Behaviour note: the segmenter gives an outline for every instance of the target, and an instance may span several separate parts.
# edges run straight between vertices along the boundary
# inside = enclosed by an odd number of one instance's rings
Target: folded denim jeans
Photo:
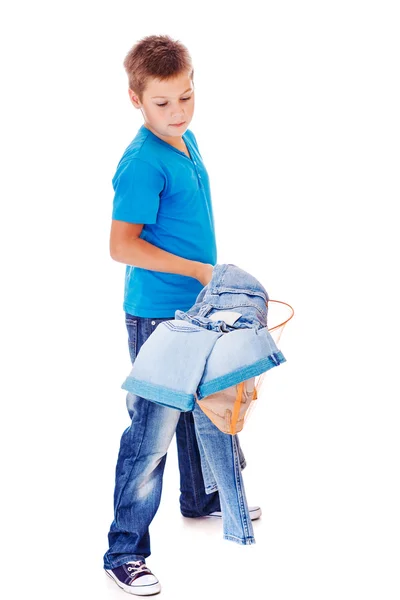
[[[123,389],[147,399],[163,405],[183,411],[191,411],[194,407],[196,390],[203,375],[207,360],[217,339],[224,333],[208,330],[188,322],[177,320],[169,320],[161,323],[142,346],[133,364],[130,374],[122,385]]]
[[[161,323],[143,345],[137,356],[130,373],[122,386],[123,389],[163,405],[183,411],[192,411],[197,400],[259,375],[282,363],[286,360],[275,344],[267,328],[257,330],[246,328],[224,333],[205,329],[192,323],[178,320],[169,320]]]
[[[269,298],[267,291],[257,279],[245,271],[232,264],[218,264],[213,267],[212,279],[200,292],[194,304],[189,311],[185,312],[178,309],[175,313],[175,319],[182,319],[212,330],[220,330],[227,332],[241,328],[262,328],[267,326],[267,302]],[[221,310],[235,310],[242,314],[240,318],[232,325],[219,321],[213,322],[208,319]]]
[[[211,281],[200,292],[193,307],[187,313],[177,310],[173,319],[161,323],[143,345],[122,388],[157,403],[182,411],[193,411],[196,401],[266,372],[286,361],[266,327],[268,293],[258,280],[235,265],[223,264],[214,266]],[[225,315],[227,311],[235,311],[240,316],[232,325],[218,318],[218,311]]]

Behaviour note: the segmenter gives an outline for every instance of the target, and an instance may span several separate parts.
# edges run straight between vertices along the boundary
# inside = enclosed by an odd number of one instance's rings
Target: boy
[[[113,179],[114,196],[110,244],[110,253],[113,259],[126,265],[124,303],[125,319],[128,332],[130,357],[133,362],[141,346],[161,321],[174,319],[176,309],[189,310],[203,287],[209,283],[217,257],[214,224],[208,176],[198,149],[195,136],[188,128],[194,113],[193,68],[188,50],[178,41],[174,41],[168,36],[148,36],[137,43],[126,56],[124,66],[129,78],[129,96],[134,107],[142,112],[144,123],[122,156]],[[180,511],[185,517],[221,516],[218,491],[207,495],[205,491],[192,414],[165,407],[128,393],[126,404],[132,422],[122,435],[116,470],[114,501],[114,518],[108,536],[109,548],[104,557],[104,570],[124,591],[139,595],[155,594],[161,590],[160,584],[144,562],[150,554],[149,526],[159,507],[167,449],[176,432],[180,477]],[[241,454],[242,469],[245,460]]]

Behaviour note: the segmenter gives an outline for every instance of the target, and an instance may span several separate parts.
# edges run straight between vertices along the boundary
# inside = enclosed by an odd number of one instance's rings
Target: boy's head
[[[194,111],[194,86],[193,77],[194,71],[189,53],[185,46],[165,35],[152,35],[144,38],[134,45],[125,57],[124,65],[129,81],[129,94],[132,104],[142,112],[146,125],[155,133],[165,139],[182,136],[192,119]],[[180,127],[175,125],[183,123]]]

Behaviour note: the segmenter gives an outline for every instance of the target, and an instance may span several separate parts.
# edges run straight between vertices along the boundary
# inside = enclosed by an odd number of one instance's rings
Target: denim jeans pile
[[[218,392],[263,373],[285,361],[283,354],[279,351],[267,328],[267,292],[255,278],[234,265],[215,265],[210,283],[200,292],[194,306],[187,313],[177,310],[174,319],[163,322],[142,347],[122,388],[157,403],[183,411],[192,411],[197,400]],[[239,316],[231,326],[218,318],[218,312],[236,311]]]

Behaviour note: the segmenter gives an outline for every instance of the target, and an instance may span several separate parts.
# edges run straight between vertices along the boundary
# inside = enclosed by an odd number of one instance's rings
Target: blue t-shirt
[[[133,140],[124,152],[112,181],[115,194],[113,202],[112,218],[121,221],[144,224],[140,237],[162,249],[184,258],[214,265],[218,262],[209,178],[201,157],[194,134],[189,129],[182,135],[191,157],[166,142],[142,125]],[[125,276],[125,284],[123,308],[125,312],[141,317],[173,317],[177,309],[186,311],[191,308],[203,286],[199,281],[192,277],[149,270],[127,265]]]

